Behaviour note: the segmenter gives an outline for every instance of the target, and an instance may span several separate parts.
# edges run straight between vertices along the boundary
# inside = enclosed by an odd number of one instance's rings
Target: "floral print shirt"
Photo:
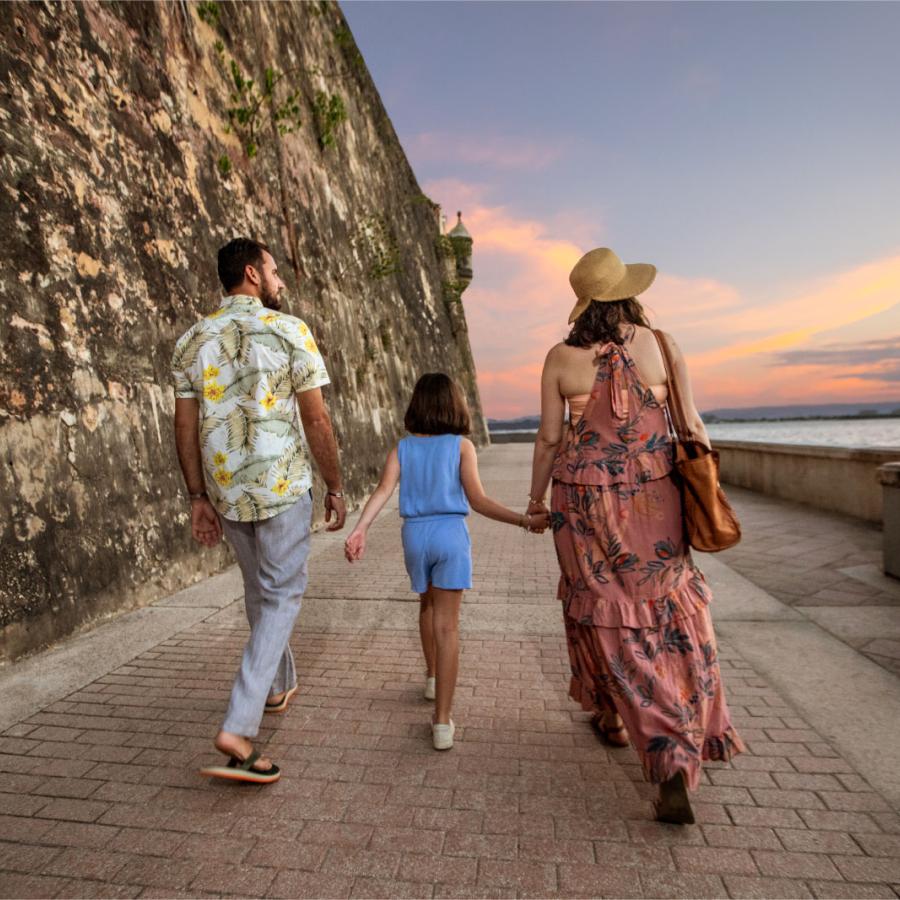
[[[176,397],[199,400],[201,452],[209,497],[223,518],[244,522],[265,520],[285,510],[311,488],[312,476],[308,449],[300,420],[295,394],[328,384],[330,380],[310,330],[303,320],[264,308],[260,300],[243,294],[225,297],[220,308],[198,322],[178,340],[171,360]]]

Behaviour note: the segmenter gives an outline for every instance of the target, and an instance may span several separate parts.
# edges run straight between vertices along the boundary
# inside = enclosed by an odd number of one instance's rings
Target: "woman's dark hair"
[[[239,286],[244,281],[246,265],[251,265],[260,270],[263,262],[263,252],[269,252],[269,248],[263,243],[247,238],[235,238],[218,250],[218,275],[223,288],[227,291]]]
[[[405,429],[411,433],[428,435],[451,434],[469,435],[471,426],[469,410],[464,396],[458,385],[445,373],[428,373],[421,376],[415,386],[404,420]]]
[[[623,338],[620,334],[620,325],[629,324],[651,327],[641,304],[634,297],[618,301],[591,302],[585,310],[575,321],[569,334],[565,340],[565,344],[576,347],[588,347],[595,343],[623,343]]]

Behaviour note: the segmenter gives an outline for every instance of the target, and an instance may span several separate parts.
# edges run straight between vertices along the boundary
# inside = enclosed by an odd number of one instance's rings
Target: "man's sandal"
[[[267,770],[253,769],[254,764],[260,759],[261,755],[258,751],[253,750],[246,760],[241,760],[235,756],[231,756],[226,766],[213,766],[200,769],[200,774],[206,776],[252,783],[267,784],[280,780],[280,769],[273,762]]]
[[[266,702],[264,709],[264,713],[281,713],[287,710],[289,700],[295,695],[298,689],[298,685],[296,685],[285,692],[282,698],[278,701],[274,703]]]
[[[612,746],[619,748],[629,747],[630,742],[629,735],[624,724],[613,727],[605,725],[601,716],[594,715],[591,719],[591,724],[598,735],[607,743]]]

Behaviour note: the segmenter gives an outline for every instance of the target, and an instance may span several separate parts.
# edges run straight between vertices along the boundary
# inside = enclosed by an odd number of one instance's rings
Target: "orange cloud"
[[[814,346],[831,332],[853,326],[856,338],[883,337],[892,320],[900,335],[900,257],[896,255],[763,297],[745,297],[735,286],[710,278],[691,278],[664,272],[642,299],[656,325],[675,335],[688,360],[695,394],[700,408],[815,401],[893,398],[898,394],[897,380],[878,381],[878,364],[839,368],[819,365],[773,365],[775,353]],[[579,222],[570,232],[563,217],[547,223],[516,215],[506,207],[489,204],[487,187],[448,179],[426,185],[426,192],[451,210],[461,208],[474,241],[474,279],[464,298],[484,409],[492,418],[507,418],[538,413],[540,372],[547,350],[567,334],[566,318],[574,301],[568,282],[569,271],[585,249],[605,243],[604,224]],[[896,305],[899,313],[886,323],[885,312]],[[568,236],[577,232],[578,244]]]

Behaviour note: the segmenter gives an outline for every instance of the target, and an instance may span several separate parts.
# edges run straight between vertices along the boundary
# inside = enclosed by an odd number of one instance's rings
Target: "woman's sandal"
[[[623,724],[613,727],[606,726],[603,721],[603,717],[595,714],[591,719],[591,724],[595,731],[604,741],[612,746],[620,748],[628,747],[630,743],[629,736],[627,730]]]
[[[686,825],[695,824],[695,819],[691,806],[683,772],[679,771],[671,778],[660,785],[660,795],[655,804],[656,817],[657,821],[671,824]]]
[[[201,775],[251,783],[267,784],[280,780],[280,769],[273,763],[265,770],[253,769],[254,764],[260,759],[261,754],[254,749],[247,758],[243,761],[232,754],[226,766],[213,766],[200,769]]]
[[[289,701],[296,693],[298,689],[297,685],[285,692],[282,698],[275,703],[265,702],[264,713],[281,713],[287,710]]]

